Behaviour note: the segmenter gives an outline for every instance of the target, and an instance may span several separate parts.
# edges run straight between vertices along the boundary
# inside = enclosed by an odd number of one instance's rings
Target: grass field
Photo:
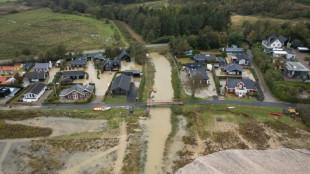
[[[276,23],[281,24],[287,22],[294,23],[294,24],[301,21],[310,21],[307,19],[296,19],[292,20],[280,19],[268,17],[262,16],[246,16],[234,14],[231,16],[232,28],[240,28],[244,21],[250,21],[248,22],[253,23],[259,20],[264,21],[268,20],[273,23]]]
[[[47,50],[55,47],[60,44],[64,44],[69,50],[84,50],[101,49],[109,45],[122,46],[127,45],[122,36],[120,41],[115,39],[114,35],[113,24],[106,24],[102,21],[91,18],[74,15],[70,15],[55,13],[53,13],[50,9],[44,8],[42,9],[34,10],[21,13],[6,15],[0,17],[0,59],[15,57],[16,51],[20,52],[25,48],[29,48],[34,54],[38,54]]]
[[[7,2],[15,2],[17,0],[0,0],[0,3]]]

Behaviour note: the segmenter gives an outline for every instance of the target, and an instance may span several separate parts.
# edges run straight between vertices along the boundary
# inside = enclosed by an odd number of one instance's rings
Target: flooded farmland
[[[145,173],[151,174],[162,173],[163,161],[163,154],[165,147],[165,143],[168,136],[171,130],[170,118],[171,110],[169,107],[160,108],[151,108],[150,111],[151,118],[143,123],[146,128],[146,135],[148,143],[147,156],[147,160],[145,166]],[[172,101],[173,95],[173,91],[171,83],[171,71],[170,62],[163,56],[156,53],[152,53],[149,55],[154,65],[156,70],[155,75],[155,85],[157,89],[156,93],[153,92],[151,95],[154,95],[155,99],[154,101]]]

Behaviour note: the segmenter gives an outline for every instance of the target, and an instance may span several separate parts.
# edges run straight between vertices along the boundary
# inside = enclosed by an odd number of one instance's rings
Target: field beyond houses
[[[42,9],[34,10],[25,12],[1,16],[0,17],[0,59],[5,59],[15,57],[21,54],[24,49],[30,49],[31,53],[37,55],[40,53],[55,47],[60,44],[64,44],[68,50],[84,50],[101,49],[107,46],[113,45],[118,46],[123,46],[123,43],[120,43],[120,39],[115,38],[115,31],[112,24],[106,24],[106,22],[82,16],[53,13],[50,9],[44,8]],[[118,37],[117,33],[116,37]]]

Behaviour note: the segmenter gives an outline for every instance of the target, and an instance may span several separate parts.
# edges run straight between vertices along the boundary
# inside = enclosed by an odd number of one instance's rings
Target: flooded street
[[[95,69],[93,62],[94,61],[90,61],[87,63],[87,67],[86,71],[89,75],[89,78],[87,79],[82,79],[76,80],[73,82],[78,83],[83,83],[84,85],[88,83],[95,83],[95,95],[98,96],[104,96],[105,93],[108,89],[108,87],[112,80],[114,73],[115,72],[109,73],[111,72],[105,72],[102,74],[100,74],[100,79],[97,78],[97,69]]]
[[[170,118],[171,111],[170,108],[151,108],[150,110],[151,118],[148,120],[144,122],[144,124],[147,128],[148,143],[147,156],[147,160],[145,166],[145,172],[143,173],[152,174],[163,173],[162,171],[163,163],[162,165],[163,159],[163,154],[166,140],[169,134],[171,129]]]
[[[167,107],[162,107],[160,108],[150,108],[150,112],[151,118],[148,120],[144,121],[144,125],[146,128],[146,135],[148,143],[147,156],[145,167],[145,172],[143,173],[152,174],[163,173],[162,169],[163,165],[163,154],[165,147],[165,143],[168,136],[171,130],[170,117],[171,113],[171,109]],[[173,95],[173,91],[171,83],[171,71],[170,62],[163,56],[156,53],[152,53],[149,55],[154,65],[156,70],[155,75],[155,85],[158,92],[150,94],[155,96],[155,101],[172,101]]]
[[[139,65],[133,61],[132,62],[128,62],[122,61],[121,67],[120,71],[131,70],[140,70],[141,73],[142,71],[142,65]]]
[[[173,90],[171,82],[171,69],[170,62],[162,55],[157,54],[159,53],[153,53],[149,54],[149,56],[151,59],[155,67],[156,72],[155,73],[154,85],[157,89],[157,92],[152,92],[151,96],[154,96],[155,102],[167,102],[172,101],[173,97]]]

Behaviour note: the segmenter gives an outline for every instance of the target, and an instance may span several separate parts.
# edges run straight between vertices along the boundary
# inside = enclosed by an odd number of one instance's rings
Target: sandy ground
[[[171,71],[170,62],[164,56],[160,55],[157,53],[154,52],[150,54],[149,55],[155,67],[156,72],[155,73],[154,85],[157,89],[157,92],[152,92],[151,96],[154,96],[155,98],[155,102],[167,102],[172,101],[173,95],[173,89],[171,83]]]
[[[252,80],[255,81],[255,79],[253,75],[250,70],[251,69],[244,69],[244,70],[242,74],[242,78],[247,78]]]
[[[114,174],[120,174],[123,166],[123,161],[125,157],[125,154],[127,145],[127,141],[126,124],[127,123],[123,122],[120,127],[119,144],[118,146],[117,159],[114,166]]]
[[[120,71],[131,70],[140,70],[141,73],[142,71],[142,65],[139,65],[133,61],[129,62],[123,61],[122,60],[121,67]]]
[[[60,71],[60,68],[54,67],[52,67],[49,71],[49,77],[48,75],[47,83],[51,83],[53,80],[56,73]]]
[[[53,132],[51,136],[57,136],[61,135],[68,134],[83,132],[88,132],[104,130],[106,127],[106,121],[104,120],[86,120],[73,118],[61,117],[37,117],[39,118],[27,119],[29,120],[15,121],[11,121],[7,120],[6,122],[8,123],[15,124],[21,124],[35,126],[44,127],[48,127],[53,129]]]
[[[218,152],[205,156],[197,158],[195,161],[178,170],[177,174],[181,174],[194,173],[198,174],[217,173],[228,173],[232,174],[249,173],[259,174],[264,173],[308,173],[310,170],[310,150],[293,150],[283,148],[285,149],[269,150],[229,150]]]
[[[133,38],[135,38],[140,44],[145,45],[146,43],[141,36],[142,35],[137,34],[128,24],[122,21],[116,21],[118,22],[122,25],[123,25]]]

